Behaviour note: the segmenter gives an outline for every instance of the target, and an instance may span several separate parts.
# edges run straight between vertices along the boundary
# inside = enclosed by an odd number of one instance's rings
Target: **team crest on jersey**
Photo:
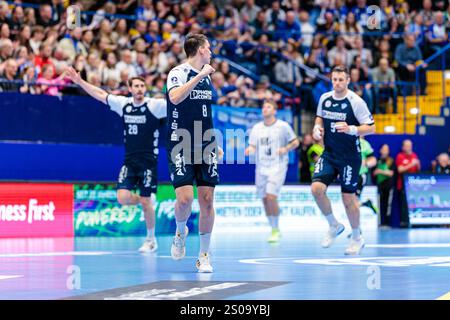
[[[140,110],[142,113],[145,112],[145,107],[141,107]]]
[[[347,106],[346,102],[345,104],[344,102],[341,106],[342,109],[345,109]]]
[[[331,100],[330,102],[329,100],[325,102],[325,107],[328,107],[326,108],[330,107],[332,103],[331,104]]]
[[[129,113],[132,111],[132,107],[130,106],[129,105],[126,109],[126,112]]]

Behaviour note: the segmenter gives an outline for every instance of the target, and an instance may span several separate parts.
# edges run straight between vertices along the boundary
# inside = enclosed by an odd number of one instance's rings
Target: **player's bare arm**
[[[295,138],[286,145],[287,146],[282,147],[278,150],[278,154],[282,155],[294,149],[298,148],[299,144],[299,142],[297,138]]]
[[[106,98],[107,98],[108,93],[104,90],[89,83],[81,78],[80,74],[72,67],[68,67],[65,71],[67,77],[73,82],[78,85],[86,91],[89,95],[105,104],[107,104]]]
[[[350,135],[364,136],[369,135],[375,133],[375,129],[376,129],[374,124],[371,125],[365,124],[358,126],[350,126],[345,122],[337,122],[336,125],[336,131],[341,133],[352,134]]]
[[[176,105],[178,104],[187,98],[191,92],[203,78],[204,78],[215,72],[214,68],[208,64],[205,64],[200,73],[183,85],[179,87],[175,88],[169,92],[169,98],[172,103]]]

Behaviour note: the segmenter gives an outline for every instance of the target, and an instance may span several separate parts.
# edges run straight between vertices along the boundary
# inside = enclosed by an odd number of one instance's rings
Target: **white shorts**
[[[255,182],[257,190],[257,197],[264,198],[268,194],[274,195],[278,197],[282,186],[284,184],[287,172],[287,167],[286,167],[266,172],[257,169],[255,175]]]

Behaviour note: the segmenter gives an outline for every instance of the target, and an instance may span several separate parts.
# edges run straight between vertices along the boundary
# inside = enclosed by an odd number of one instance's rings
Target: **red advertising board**
[[[0,183],[0,238],[35,237],[74,237],[73,218],[73,184],[35,183]]]

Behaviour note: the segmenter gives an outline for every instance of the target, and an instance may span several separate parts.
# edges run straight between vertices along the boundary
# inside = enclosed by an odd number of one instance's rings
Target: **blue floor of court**
[[[376,230],[365,233],[366,247],[361,256],[345,256],[344,251],[348,242],[346,233],[340,236],[332,248],[326,249],[319,247],[323,231],[304,231],[284,233],[279,245],[270,245],[266,241],[269,232],[243,232],[215,233],[212,242],[212,262],[215,272],[211,274],[197,274],[195,264],[199,242],[198,236],[190,234],[187,240],[187,255],[182,261],[173,261],[170,256],[171,236],[158,236],[158,253],[140,254],[137,250],[142,243],[143,237],[106,237],[34,239],[0,239],[0,299],[36,299],[93,298],[97,299],[126,298],[172,299],[171,293],[189,292],[186,298],[193,299],[277,299],[290,300],[307,299],[436,299],[445,297],[450,291],[450,229],[410,229]],[[194,293],[197,287],[205,287],[209,293]]]

